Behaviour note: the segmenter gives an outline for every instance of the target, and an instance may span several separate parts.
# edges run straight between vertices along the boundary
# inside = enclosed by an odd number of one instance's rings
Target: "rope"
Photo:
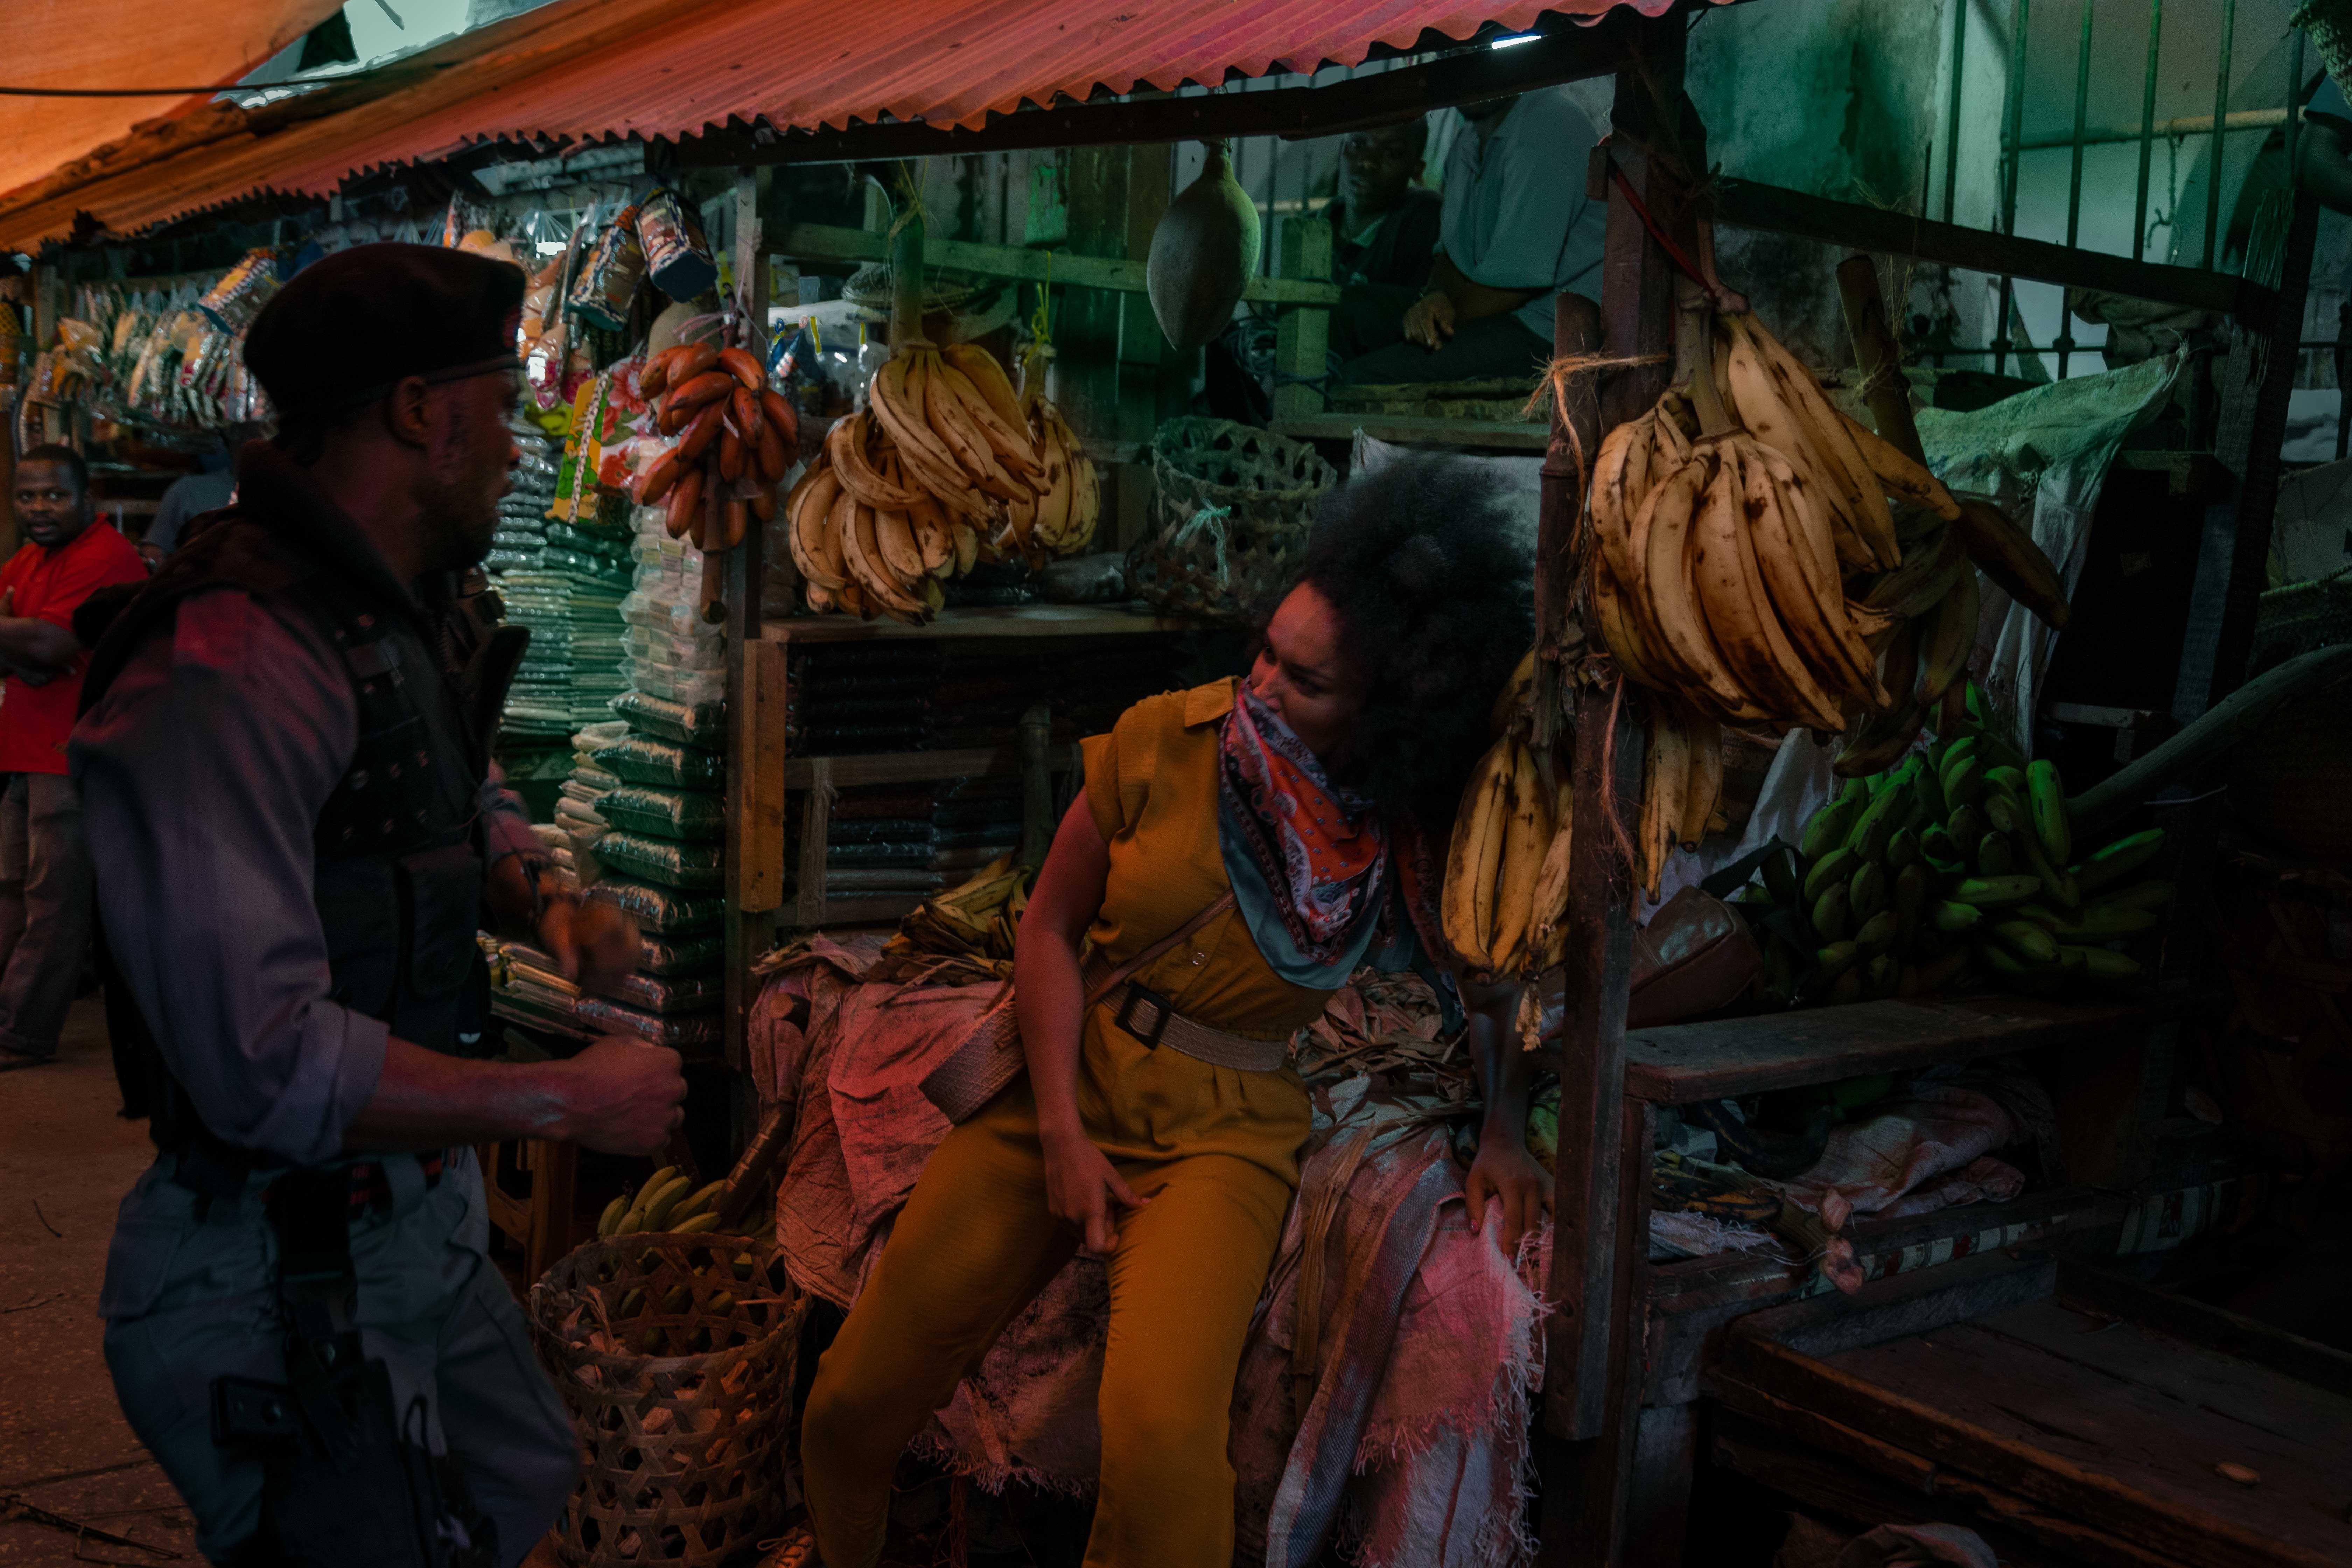
[[[1589,469],[1577,425],[1569,413],[1568,383],[1571,377],[1610,370],[1669,363],[1669,354],[1613,357],[1591,354],[1571,354],[1554,357],[1540,374],[1540,379],[1520,412],[1530,416],[1544,407],[1546,423],[1554,418],[1568,436],[1578,475],[1578,496],[1582,499],[1589,483]]]

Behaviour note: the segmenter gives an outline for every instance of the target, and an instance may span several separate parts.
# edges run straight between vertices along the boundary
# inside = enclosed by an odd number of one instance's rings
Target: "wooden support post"
[[[1318,384],[1326,374],[1329,331],[1329,310],[1318,306],[1296,305],[1279,309],[1276,318],[1276,369],[1277,380],[1272,397],[1273,417],[1277,420],[1321,414],[1328,401]],[[1279,236],[1279,272],[1283,278],[1328,279],[1333,268],[1334,238],[1331,226],[1321,215],[1303,212],[1288,215],[1281,223]]]
[[[1626,1532],[1640,1388],[1638,1303],[1647,1249],[1646,1204],[1653,1122],[1647,1106],[1624,1099],[1624,1025],[1629,994],[1633,896],[1628,816],[1640,799],[1644,740],[1642,698],[1622,683],[1583,692],[1577,715],[1572,782],[1579,830],[1572,849],[1560,1117],[1563,1132],[1557,1173],[1545,1398],[1546,1426],[1556,1438],[1545,1473],[1541,1562],[1549,1568],[1601,1568],[1620,1563]],[[1675,289],[1670,264],[1607,169],[1612,157],[1658,220],[1688,243],[1694,226],[1683,160],[1704,158],[1682,89],[1685,37],[1679,22],[1667,18],[1641,26],[1616,79],[1615,135],[1597,154],[1588,182],[1606,186],[1608,207],[1601,308],[1602,351],[1612,358],[1664,354],[1673,343]],[[1664,364],[1621,371],[1602,383],[1598,398],[1601,430],[1637,416],[1653,404],[1671,372]]]
[[[2284,239],[2275,312],[2264,332],[2233,325],[2213,445],[2217,461],[2238,483],[2208,509],[2173,706],[2174,718],[2187,723],[2242,684],[2252,644],[2257,601],[2263,589],[2282,466],[2281,448],[2301,351],[2302,328],[2317,226],[2318,205],[2310,192],[2297,188]]]
[[[1874,257],[1859,253],[1848,257],[1835,270],[1866,402],[1880,437],[1916,461],[1926,462],[1910,403],[1910,395],[1879,285]]]
[[[832,758],[821,756],[808,759],[811,781],[803,801],[794,924],[803,930],[820,925],[824,919],[830,816],[835,793],[832,776]]]
[[[772,784],[752,754],[762,731],[757,720],[763,703],[782,710],[781,668],[772,669],[761,647],[761,595],[764,580],[764,530],[756,524],[747,529],[744,542],[718,561],[706,556],[706,571],[723,563],[730,763],[728,772],[723,1049],[728,1065],[740,1072],[747,1068],[749,1017],[754,997],[751,965],[772,936],[772,912],[781,898],[781,757],[774,758]],[[755,342],[765,343],[768,278],[759,206],[773,171],[748,168],[738,171],[733,195],[735,306],[756,329]],[[772,664],[782,666],[779,647]]]

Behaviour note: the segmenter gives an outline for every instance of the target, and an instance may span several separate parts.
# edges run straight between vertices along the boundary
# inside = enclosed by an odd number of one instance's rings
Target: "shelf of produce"
[[[1631,1031],[1625,1037],[1627,1095],[1663,1105],[1715,1100],[2119,1035],[2166,1017],[2168,1006],[2148,1003],[2074,1003],[2003,995],[1864,1002]]]
[[[909,638],[983,638],[1001,639],[1178,633],[1195,629],[1205,623],[1160,615],[1139,602],[1125,605],[1034,605],[949,608],[929,622],[916,626],[881,617],[870,622],[842,615],[807,616],[764,623],[761,633],[766,639],[803,643],[838,643]]]
[[[1276,434],[1301,440],[1351,440],[1359,430],[1376,439],[1400,445],[1444,447],[1541,454],[1549,443],[1549,426],[1539,423],[1506,423],[1423,416],[1391,416],[1376,414],[1326,413],[1277,419],[1267,426]]]

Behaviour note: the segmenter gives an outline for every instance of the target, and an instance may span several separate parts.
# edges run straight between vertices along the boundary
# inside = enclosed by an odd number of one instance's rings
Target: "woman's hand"
[[[1490,1200],[1499,1199],[1503,1207],[1496,1236],[1506,1258],[1515,1258],[1522,1238],[1540,1223],[1541,1215],[1552,1207],[1553,1181],[1526,1147],[1523,1131],[1490,1126],[1482,1134],[1480,1146],[1465,1187],[1474,1234],[1483,1234]]]
[[[1108,1258],[1118,1244],[1113,1215],[1113,1205],[1139,1209],[1148,1202],[1133,1193],[1101,1151],[1080,1131],[1047,1134],[1040,1131],[1050,1213],[1079,1231],[1087,1252]]]

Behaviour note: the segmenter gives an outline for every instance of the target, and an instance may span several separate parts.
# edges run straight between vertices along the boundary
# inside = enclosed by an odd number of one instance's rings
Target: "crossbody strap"
[[[1209,921],[1235,904],[1235,895],[1230,889],[1176,931],[1142,951],[1087,989],[1085,998],[1085,1007],[1090,1009],[1117,989],[1121,984],[1197,931]]]

